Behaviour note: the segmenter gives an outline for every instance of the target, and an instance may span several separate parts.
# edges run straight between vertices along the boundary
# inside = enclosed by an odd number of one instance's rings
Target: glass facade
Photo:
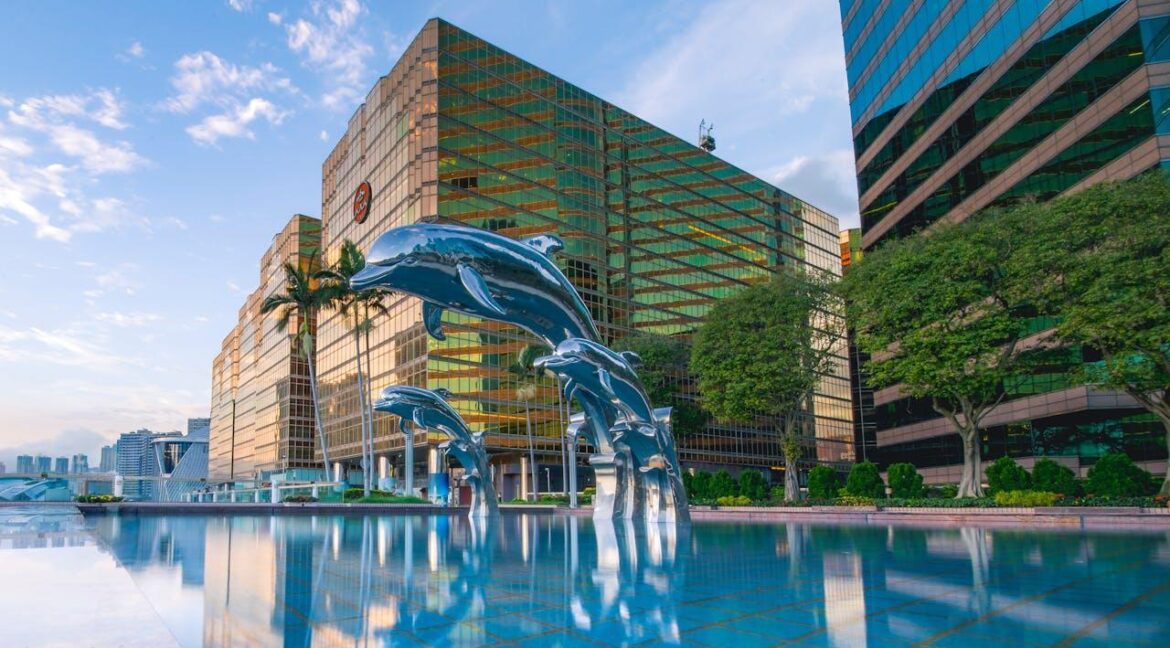
[[[421,220],[463,223],[516,238],[555,233],[566,245],[556,260],[583,297],[608,344],[636,332],[689,337],[714,301],[787,268],[812,267],[835,275],[840,273],[836,219],[698,148],[446,22],[430,20],[394,68],[373,88],[324,166],[323,211],[326,258],[332,261],[345,238],[365,249],[386,229]],[[370,334],[372,387],[406,384],[451,390],[455,405],[473,429],[486,432],[489,451],[498,456],[527,448],[527,422],[531,420],[541,461],[556,463],[569,410],[552,379],[520,377],[508,371],[521,349],[536,341],[517,329],[449,312],[444,314],[445,341],[430,339],[423,328],[419,301],[407,297],[392,303],[391,314],[377,318]],[[319,349],[323,410],[331,454],[350,463],[361,453],[354,339],[349,324],[332,314],[320,326]],[[763,427],[714,425],[679,441],[682,461],[767,467],[781,464],[776,437]],[[812,412],[816,433],[808,454],[819,461],[851,461],[853,452],[847,357],[843,348],[836,366],[822,381]],[[403,441],[388,416],[375,420],[375,452],[399,461]],[[369,219],[355,221],[350,198],[363,180],[374,189]],[[676,381],[681,397],[694,398],[693,381],[681,374]],[[535,381],[537,394],[528,402],[517,395],[521,384]]]
[[[1025,199],[1049,199],[1093,181],[1128,178],[1161,164],[1170,152],[1156,136],[1170,130],[1170,88],[1162,87],[1170,77],[1170,10],[1164,4],[1119,0],[1083,0],[1063,3],[1046,0],[968,0],[946,3],[916,3],[910,0],[865,3],[841,1],[862,219],[861,247],[869,250],[892,237],[912,235],[941,220],[960,220],[983,209]],[[1072,366],[1097,360],[1091,350],[1067,349],[1043,352],[1031,374],[1005,383],[1004,416],[1012,420],[989,426],[984,439],[985,457],[1057,455],[1081,457],[1086,465],[1107,448],[1126,449],[1158,471],[1167,457],[1165,447],[1146,440],[1145,419],[1133,402],[1120,395],[1106,404],[1087,399],[1081,410],[1069,411],[1067,405],[1085,390],[1068,378]],[[910,461],[921,467],[944,467],[961,463],[960,445],[927,402],[883,390],[874,394],[873,421],[877,429],[878,456],[883,463]],[[1036,317],[1035,331],[1050,328],[1054,322]]]
[[[212,481],[248,480],[294,468],[312,468],[320,465],[315,455],[315,426],[307,363],[294,338],[302,323],[295,313],[284,328],[278,326],[279,312],[263,315],[260,309],[266,297],[286,292],[284,263],[290,263],[311,274],[318,269],[321,225],[319,219],[297,214],[275,237],[271,246],[262,258],[259,286],[247,298],[239,313],[239,322],[224,340],[212,366],[211,422],[208,473]]]

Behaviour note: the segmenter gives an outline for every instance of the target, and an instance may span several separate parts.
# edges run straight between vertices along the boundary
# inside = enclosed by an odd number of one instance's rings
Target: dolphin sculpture
[[[519,241],[484,230],[464,226],[432,223],[418,223],[388,230],[377,239],[368,254],[365,267],[350,279],[351,286],[356,289],[384,286],[423,299],[423,322],[432,337],[442,340],[441,318],[443,309],[515,325],[530,332],[552,347],[569,338],[599,339],[598,332],[588,309],[575,289],[550,257],[564,247],[556,236],[541,235]]]
[[[405,422],[410,421],[417,427],[439,430],[448,436],[447,449],[452,451],[466,471],[473,495],[469,517],[490,517],[498,513],[497,501],[490,477],[490,470],[486,453],[483,447],[483,434],[472,434],[458,413],[446,400],[451,394],[446,390],[432,391],[412,386],[398,385],[386,388],[374,406],[374,410],[392,413],[399,417],[399,424],[405,433]]]

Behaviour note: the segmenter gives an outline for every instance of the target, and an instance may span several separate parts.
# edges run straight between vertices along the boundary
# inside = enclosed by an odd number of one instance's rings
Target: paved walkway
[[[128,573],[86,528],[85,520],[76,507],[30,504],[26,506],[0,506],[0,574],[4,575],[0,589],[0,627],[3,633],[3,645],[14,647],[167,647],[180,645]]]

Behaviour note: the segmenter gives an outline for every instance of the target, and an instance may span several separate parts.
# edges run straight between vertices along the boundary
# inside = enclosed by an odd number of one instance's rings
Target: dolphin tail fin
[[[499,315],[504,315],[505,312],[492,295],[482,275],[478,271],[461,262],[458,266],[458,271],[462,284],[471,296],[483,307]]]
[[[545,256],[550,258],[565,247],[560,238],[553,235],[544,234],[526,238],[522,242],[535,249]]]
[[[445,340],[445,335],[442,329],[441,319],[443,311],[442,307],[432,302],[423,301],[423,319],[425,328],[432,337],[440,341]]]
[[[630,351],[622,351],[619,355],[623,357],[630,366],[634,369],[638,369],[642,367],[643,363],[642,359],[636,352]]]

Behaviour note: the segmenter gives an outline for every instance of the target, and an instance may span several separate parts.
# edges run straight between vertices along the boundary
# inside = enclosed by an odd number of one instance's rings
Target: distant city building
[[[213,361],[210,444],[210,476],[215,481],[250,479],[274,472],[284,472],[290,469],[319,467],[314,458],[315,441],[313,408],[308,377],[308,364],[291,338],[302,326],[295,313],[286,327],[277,327],[278,313],[260,314],[260,307],[268,296],[285,293],[287,284],[283,264],[289,263],[309,273],[316,271],[320,244],[320,220],[296,214],[275,237],[261,261],[260,284],[247,298],[239,311],[239,322],[223,341],[221,351]],[[314,333],[316,322],[309,322],[309,330]]]
[[[7,468],[4,462],[0,462],[0,474],[4,474],[7,472]]]
[[[88,456],[84,454],[73,454],[71,461],[71,472],[76,474],[87,473],[89,472]]]
[[[35,468],[34,472],[46,474],[52,472],[52,460],[50,457],[43,455],[38,455],[35,459]]]
[[[30,455],[20,455],[17,457],[16,470],[17,473],[30,474],[35,472],[35,468],[34,457]]]
[[[181,501],[186,494],[204,485],[208,476],[208,419],[189,419],[188,424],[189,434],[180,437],[164,436],[153,439],[151,444],[156,465],[156,472],[160,478],[150,498],[157,501]]]
[[[117,452],[116,445],[110,445],[101,447],[101,458],[99,467],[99,471],[104,472],[112,472],[117,470]]]
[[[131,500],[152,500],[155,494],[155,480],[140,478],[155,478],[159,476],[159,463],[154,454],[151,445],[154,440],[159,438],[180,436],[179,432],[157,433],[144,429],[122,434],[117,443],[117,473],[125,478],[123,485],[123,496]]]
[[[70,471],[70,461],[68,457],[59,457],[55,459],[53,472],[56,474],[68,474]]]
[[[193,435],[198,437],[207,438],[210,436],[210,428],[211,418],[189,418],[187,421],[187,435]]]

